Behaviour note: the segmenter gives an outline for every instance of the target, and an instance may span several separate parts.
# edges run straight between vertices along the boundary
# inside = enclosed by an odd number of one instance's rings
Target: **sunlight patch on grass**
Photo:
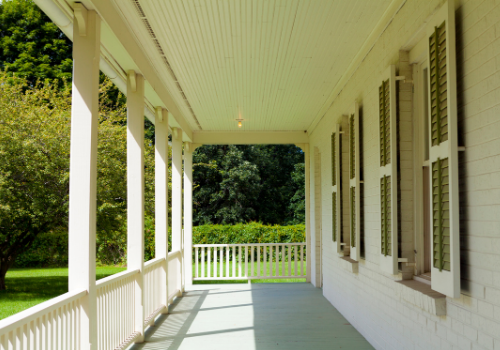
[[[0,320],[26,309],[45,301],[65,293],[68,291],[68,268],[16,268],[8,271],[6,278],[7,291],[0,291]],[[100,279],[125,270],[125,268],[119,267],[98,267],[96,270],[96,278]]]

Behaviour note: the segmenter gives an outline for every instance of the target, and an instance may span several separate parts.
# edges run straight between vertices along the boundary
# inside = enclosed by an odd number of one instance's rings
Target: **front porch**
[[[308,283],[194,285],[192,289],[186,292],[171,305],[169,313],[158,318],[153,326],[146,331],[144,343],[135,345],[130,349],[139,350],[166,349],[170,350],[211,349],[265,350],[272,349],[374,349],[362,336],[324,297],[321,290]]]

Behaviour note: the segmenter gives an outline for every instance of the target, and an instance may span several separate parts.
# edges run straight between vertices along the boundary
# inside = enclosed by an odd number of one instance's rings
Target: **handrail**
[[[101,288],[110,284],[114,282],[116,282],[116,280],[124,279],[140,272],[140,271],[141,270],[138,269],[134,270],[127,270],[107,277],[99,280],[96,283],[96,287]]]
[[[233,244],[199,244],[193,245],[193,248],[202,247],[221,247],[242,246],[289,246],[304,245],[307,243],[303,242],[298,242],[300,243],[253,243],[241,244],[237,243]]]
[[[168,261],[172,260],[173,259],[177,258],[178,255],[180,259],[182,257],[181,252],[180,250],[175,250],[177,251],[169,252],[168,255]]]
[[[76,291],[71,291],[32,307],[26,310],[20,312],[5,319],[0,321],[0,333],[7,333],[18,328],[19,327],[28,324],[32,321],[57,309],[62,306],[79,299],[87,294],[87,290],[74,290]]]
[[[152,259],[144,263],[144,267],[145,269],[155,265],[165,260],[165,257],[161,257],[153,259]]]

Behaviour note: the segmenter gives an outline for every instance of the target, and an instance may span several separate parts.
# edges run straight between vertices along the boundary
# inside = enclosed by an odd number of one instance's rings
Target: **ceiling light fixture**
[[[245,119],[239,118],[234,120],[238,121],[238,127],[241,128],[242,126],[242,121]]]

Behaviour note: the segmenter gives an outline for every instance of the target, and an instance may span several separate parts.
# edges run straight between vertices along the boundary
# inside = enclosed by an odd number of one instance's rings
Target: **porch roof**
[[[102,20],[101,45],[101,68],[125,94],[127,72],[133,70],[146,77],[145,94],[147,114],[153,122],[155,107],[164,107],[171,113],[170,126],[183,129],[183,140],[196,143],[231,143],[225,140],[236,132],[246,134],[241,143],[265,143],[274,141],[272,132],[281,131],[280,143],[304,143],[343,86],[401,4],[402,0],[381,0],[374,2],[362,0],[323,1],[283,0],[270,1],[254,0],[231,1],[171,0],[34,0],[71,39],[74,19],[73,7],[75,2],[82,2],[87,9],[97,11]],[[237,125],[236,118],[244,119],[241,130]]]

